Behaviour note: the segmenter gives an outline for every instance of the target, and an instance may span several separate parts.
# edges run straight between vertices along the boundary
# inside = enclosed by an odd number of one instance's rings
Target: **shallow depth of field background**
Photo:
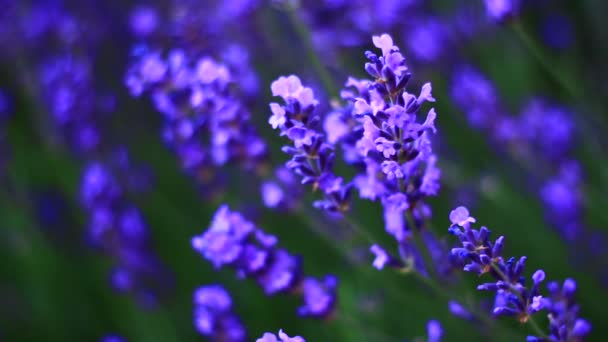
[[[45,107],[22,86],[22,71],[28,70],[29,52],[23,51],[22,58],[0,59],[0,87],[14,97],[16,112],[6,126],[11,155],[1,187],[18,195],[9,197],[0,191],[0,341],[96,341],[108,333],[120,334],[130,341],[201,341],[192,324],[192,292],[197,286],[220,282],[232,293],[235,311],[241,316],[252,338],[280,328],[314,341],[400,341],[424,335],[427,320],[438,319],[444,327],[446,341],[483,340],[475,325],[452,316],[447,309],[447,297],[439,296],[409,276],[371,269],[371,257],[364,242],[351,252],[361,263],[353,268],[336,249],[337,241],[329,242],[312,232],[305,214],[284,214],[260,211],[255,218],[260,226],[277,235],[287,249],[304,257],[304,271],[317,276],[333,272],[340,277],[338,318],[324,322],[299,318],[294,314],[298,301],[286,295],[267,298],[253,281],[239,281],[230,270],[217,272],[190,247],[190,238],[206,229],[213,213],[220,203],[239,203],[259,201],[257,189],[247,189],[249,176],[229,167],[225,172],[231,181],[228,192],[214,200],[204,200],[191,180],[182,174],[172,154],[165,149],[160,138],[161,117],[146,98],[131,99],[122,82],[132,40],[125,34],[130,4],[112,0],[98,9],[107,19],[101,21],[112,34],[97,51],[96,74],[111,92],[115,92],[119,105],[111,120],[115,139],[126,143],[134,160],[150,164],[153,171],[153,189],[149,195],[133,198],[143,211],[151,229],[153,245],[175,278],[172,293],[154,310],[141,309],[130,297],[114,293],[108,284],[109,259],[90,249],[83,240],[85,217],[77,198],[82,162],[45,135]],[[585,222],[602,235],[608,234],[607,150],[608,106],[608,27],[605,20],[608,6],[603,0],[539,1],[543,6],[529,6],[516,22],[496,27],[481,38],[460,44],[457,52],[487,74],[495,84],[507,109],[516,114],[531,95],[542,95],[571,109],[578,121],[576,154],[584,167],[586,193]],[[576,263],[577,247],[566,244],[546,222],[536,190],[529,185],[527,170],[535,165],[519,165],[495,149],[484,134],[471,128],[449,97],[449,66],[427,65],[423,62],[408,63],[414,75],[411,89],[431,80],[438,114],[439,140],[434,144],[444,176],[439,197],[431,199],[434,230],[447,237],[448,212],[457,205],[467,204],[478,221],[507,239],[505,255],[528,255],[528,273],[543,267],[549,279],[575,278],[578,282],[578,295],[583,315],[594,325],[589,340],[601,341],[607,335],[606,314],[608,278],[601,282],[594,272],[605,263]],[[271,146],[273,166],[288,160],[279,147],[285,142],[267,125],[270,82],[281,75],[296,73],[306,80],[315,80],[315,70],[286,14],[269,5],[255,13],[256,41],[248,45],[260,82],[260,96],[252,110],[254,123]],[[352,216],[380,242],[393,247],[392,239],[384,233],[381,210],[378,206],[356,200]],[[365,77],[363,51],[374,47],[370,45],[340,50],[348,59],[339,70],[330,70],[339,85],[350,75]],[[550,15],[562,15],[569,26],[556,25],[570,38],[563,49],[545,44],[544,20]],[[468,300],[492,299],[474,289],[478,281],[473,274],[464,274],[460,293]],[[449,14],[457,5],[448,0],[428,3],[440,15]],[[523,341],[528,331],[504,316],[499,326],[513,330]],[[400,37],[396,42],[408,59],[408,48]],[[504,341],[514,340],[499,334],[493,338]],[[576,90],[574,94],[563,87],[563,81]],[[310,200],[305,204],[311,212]]]

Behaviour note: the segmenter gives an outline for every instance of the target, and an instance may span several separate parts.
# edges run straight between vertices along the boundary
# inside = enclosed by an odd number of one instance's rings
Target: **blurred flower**
[[[229,66],[216,62],[208,56],[192,59],[184,50],[172,50],[165,59],[155,51],[142,51],[137,55],[126,76],[126,83],[133,95],[139,96],[143,91],[149,93],[157,110],[164,115],[163,140],[177,157],[183,169],[199,183],[207,188],[217,187],[219,179],[216,173],[217,169],[225,165],[235,163],[247,171],[259,171],[266,157],[266,144],[257,133],[250,120],[250,113],[245,104],[243,96],[238,92],[239,74],[233,74]],[[247,56],[243,54],[241,63],[246,63]]]
[[[126,342],[126,339],[123,338],[117,335],[107,335],[102,338],[100,342]]]
[[[200,334],[209,338],[213,341],[242,342],[247,340],[245,328],[238,317],[232,311],[232,301],[227,291],[219,285],[210,285],[199,287],[194,294],[194,323],[196,328]]]
[[[443,334],[443,331],[441,326],[439,322],[435,320],[430,320],[427,324],[427,335],[428,337],[427,342],[438,342],[440,341]]]
[[[82,204],[89,214],[88,229],[87,233],[89,242],[95,247],[114,259],[116,264],[112,271],[110,282],[116,290],[123,293],[131,293],[145,306],[155,306],[159,296],[168,290],[170,282],[167,272],[151,249],[151,244],[147,226],[140,210],[127,200],[124,187],[118,181],[117,175],[113,173],[112,166],[97,162],[91,162],[83,171],[81,186],[81,196]]]
[[[305,342],[305,340],[301,337],[300,336],[290,337],[285,333],[281,329],[278,334],[278,336],[271,333],[264,333],[264,335],[260,338],[255,341],[257,342]]]
[[[490,18],[497,21],[502,21],[510,18],[518,13],[520,4],[519,5],[519,0],[484,0],[487,13]]]
[[[232,211],[224,204],[216,212],[209,228],[202,234],[192,239],[192,247],[217,268],[227,266],[235,269],[240,278],[253,278],[268,296],[284,292],[294,292],[301,287],[304,304],[298,311],[298,315],[323,318],[331,314],[335,306],[337,278],[328,275],[322,282],[310,277],[303,277],[300,257],[292,255],[287,251],[278,247],[276,237],[265,233],[243,217],[240,213]]]

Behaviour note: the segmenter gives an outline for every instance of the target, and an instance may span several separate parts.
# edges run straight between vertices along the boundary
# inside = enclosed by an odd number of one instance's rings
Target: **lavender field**
[[[0,0],[0,341],[35,341],[386,342],[497,341],[559,342],[604,341],[608,333],[604,309],[608,301],[608,28],[605,24],[608,2],[597,0],[136,0]]]

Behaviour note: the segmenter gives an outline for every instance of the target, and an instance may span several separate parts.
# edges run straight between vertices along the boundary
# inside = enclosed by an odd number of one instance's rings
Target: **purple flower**
[[[435,320],[430,320],[427,324],[427,334],[428,338],[427,342],[438,342],[440,341],[443,334],[443,330],[439,322]]]
[[[142,304],[147,306],[156,304],[156,298],[170,287],[167,272],[151,249],[148,233],[148,228],[141,212],[131,203],[127,200],[125,190],[126,186],[118,182],[119,176],[119,170],[126,174],[131,174],[130,168],[126,168],[124,162],[117,167],[111,163],[91,162],[83,171],[81,186],[81,198],[83,206],[89,215],[88,230],[87,234],[91,244],[103,251],[115,260],[116,264],[112,271],[110,279],[112,286],[119,292],[133,294]]]
[[[138,37],[143,37],[147,36],[151,34],[155,31],[159,24],[159,16],[157,10],[154,8],[141,6],[143,7],[137,7],[132,10],[130,17],[130,27],[133,34]]]
[[[505,259],[502,255],[504,237],[500,237],[492,243],[490,239],[490,232],[486,227],[482,227],[478,230],[472,228],[469,214],[465,207],[459,207],[450,214],[452,225],[448,231],[458,237],[463,247],[453,248],[451,253],[466,264],[463,271],[474,272],[480,275],[487,274],[492,275],[493,281],[478,285],[477,290],[496,292],[493,314],[515,316],[521,323],[525,323],[536,313],[544,310],[548,311],[550,319],[549,336],[550,341],[569,341],[573,337],[581,337],[588,333],[590,329],[588,323],[578,317],[578,306],[573,299],[577,284],[571,278],[564,281],[562,289],[557,282],[547,283],[548,295],[543,295],[540,290],[540,285],[545,279],[545,271],[537,270],[532,276],[532,284],[528,285],[523,275],[527,257]],[[544,339],[534,336],[529,336],[527,341],[539,341]],[[577,330],[577,322],[584,322],[579,324],[580,330]]]
[[[459,303],[455,301],[451,300],[448,304],[448,308],[451,313],[456,316],[464,319],[469,320],[473,318],[472,314],[463,306]]]
[[[386,264],[388,263],[389,259],[387,252],[378,245],[375,244],[370,247],[370,251],[374,254],[375,254],[375,258],[373,262],[373,266],[379,270],[383,269]]]
[[[323,318],[331,314],[335,308],[337,297],[336,293],[338,281],[335,276],[326,276],[322,281],[311,277],[305,278],[302,283],[302,288],[304,305],[297,309],[300,316],[307,316]]]
[[[299,257],[291,255],[286,250],[279,249],[272,254],[273,261],[268,265],[264,273],[257,277],[258,283],[263,289],[267,295],[273,295],[281,292],[285,292],[293,289],[298,282],[301,270],[301,262]]]
[[[264,333],[264,335],[260,338],[255,341],[258,342],[305,342],[304,338],[300,337],[301,336],[289,337],[285,332],[284,334],[283,330],[279,330],[278,336],[271,333]]]
[[[460,206],[450,212],[449,218],[452,223],[462,227],[468,226],[470,223],[474,223],[476,222],[475,218],[471,217],[467,208],[466,207]]]
[[[487,13],[490,18],[497,21],[502,21],[514,15],[516,15],[519,9],[519,0],[484,0]]]
[[[343,179],[334,174],[333,169],[335,155],[332,146],[321,133],[317,132],[317,124],[320,120],[315,111],[318,102],[314,97],[312,89],[302,86],[301,82],[297,76],[293,75],[286,77],[282,76],[271,84],[271,90],[274,96],[281,96],[286,103],[282,105],[270,103],[272,114],[268,122],[275,128],[279,128],[281,135],[287,137],[294,146],[284,146],[283,151],[291,155],[291,158],[285,165],[301,177],[303,184],[311,184],[314,190],[321,189],[325,197],[321,200],[315,202],[315,207],[332,212],[344,212],[350,208],[350,202],[351,184],[343,184]]]
[[[121,336],[115,335],[107,335],[101,338],[100,342],[126,342],[126,339],[122,338]]]
[[[238,318],[232,311],[232,301],[227,291],[222,287],[218,285],[201,286],[195,291],[194,298],[194,324],[199,333],[204,336],[212,338],[213,340],[226,338],[226,341],[235,342],[247,341],[245,328]]]
[[[146,47],[135,51],[132,65],[128,69],[125,81],[133,95],[149,94],[156,108],[164,117],[163,137],[166,144],[176,156],[184,171],[191,175],[197,183],[210,190],[210,195],[222,187],[221,176],[217,168],[229,164],[235,164],[249,172],[259,172],[266,161],[266,145],[251,122],[251,116],[245,103],[246,97],[245,92],[255,88],[255,76],[249,66],[248,55],[242,48],[231,46],[225,50],[226,63],[218,62],[209,56],[188,50],[174,49],[167,52]],[[281,120],[277,115],[275,125],[280,124]],[[243,79],[248,79],[246,86]]]
[[[278,247],[276,237],[265,233],[243,217],[240,213],[230,211],[227,205],[223,205],[217,211],[209,228],[202,234],[193,238],[192,242],[193,248],[218,268],[226,266],[235,269],[240,278],[253,278],[268,296],[286,292],[292,292],[299,287],[303,289],[302,294],[305,304],[297,311],[301,316],[323,317],[330,314],[333,310],[336,297],[335,289],[337,284],[337,278],[328,275],[322,283],[311,277],[304,278],[302,274],[301,258],[291,254],[287,251]]]

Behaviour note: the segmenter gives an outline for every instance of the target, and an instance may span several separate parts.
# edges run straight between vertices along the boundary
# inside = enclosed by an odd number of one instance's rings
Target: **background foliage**
[[[33,58],[26,50],[11,59],[0,60],[0,84],[15,100],[16,113],[7,125],[11,154],[0,197],[0,339],[6,341],[93,341],[112,331],[132,341],[201,341],[192,324],[192,291],[198,286],[211,283],[223,283],[233,296],[236,311],[243,319],[252,337],[282,328],[313,341],[396,341],[425,335],[425,323],[432,318],[442,321],[447,341],[484,340],[485,335],[447,311],[449,296],[431,290],[411,276],[372,270],[364,242],[355,241],[356,248],[343,251],[344,242],[327,239],[315,232],[326,229],[349,229],[331,220],[313,228],[305,212],[299,215],[261,212],[256,219],[260,226],[277,235],[288,249],[305,257],[305,270],[312,274],[337,273],[340,278],[340,311],[335,319],[324,322],[298,319],[293,313],[298,303],[287,296],[267,298],[253,282],[236,280],[231,271],[217,272],[190,248],[190,238],[204,230],[220,201],[237,204],[259,200],[255,189],[239,194],[233,190],[214,200],[203,199],[159,139],[161,118],[146,100],[130,99],[122,83],[131,42],[119,34],[126,29],[129,4],[109,2],[98,8],[113,35],[98,52],[97,75],[117,94],[120,105],[111,122],[117,140],[126,141],[134,159],[150,164],[154,172],[154,188],[149,196],[133,198],[142,209],[150,226],[155,248],[175,275],[175,291],[155,310],[140,309],[130,297],[114,294],[107,282],[108,260],[89,248],[83,240],[84,215],[78,203],[79,170],[83,163],[46,135],[45,109],[37,96],[23,84],[23,74],[35,72],[29,64]],[[458,51],[481,69],[494,81],[509,108],[516,112],[531,94],[541,94],[572,108],[576,114],[582,139],[575,152],[585,167],[586,222],[605,235],[608,221],[606,194],[606,123],[608,32],[603,13],[608,13],[607,4],[601,0],[553,1],[544,7],[528,9],[517,20],[496,28],[482,40],[464,43]],[[483,134],[468,127],[464,115],[449,100],[450,83],[442,67],[413,64],[414,83],[433,82],[441,140],[438,154],[444,175],[440,196],[432,200],[434,231],[447,236],[449,210],[463,202],[471,207],[478,220],[507,238],[506,255],[528,255],[530,269],[544,268],[551,279],[575,278],[579,283],[579,296],[582,312],[594,325],[590,340],[600,341],[608,332],[604,317],[607,283],[598,281],[594,266],[572,262],[578,247],[569,245],[545,222],[539,199],[527,183],[527,170],[535,165],[521,165],[495,151]],[[252,110],[254,121],[264,137],[272,142],[272,160],[275,165],[287,160],[280,150],[281,142],[267,124],[270,82],[280,75],[294,73],[313,80],[316,72],[303,44],[287,15],[271,5],[256,14],[257,50],[252,52],[262,91]],[[574,38],[568,49],[555,50],[544,43],[540,27],[548,12],[564,15],[570,24]],[[361,226],[379,241],[391,242],[384,232],[380,208],[363,202],[355,204],[354,215]],[[363,51],[371,46],[348,49],[341,70],[331,70],[332,77],[340,84],[347,74],[363,75]],[[526,331],[507,319],[501,319],[489,336],[496,341],[524,340]],[[460,293],[467,302],[485,297],[474,291],[475,275],[464,275]],[[248,186],[248,175],[228,168],[232,190]],[[449,13],[456,5],[450,1],[434,1],[428,5],[438,13]],[[407,47],[401,48],[406,58],[409,54]]]

